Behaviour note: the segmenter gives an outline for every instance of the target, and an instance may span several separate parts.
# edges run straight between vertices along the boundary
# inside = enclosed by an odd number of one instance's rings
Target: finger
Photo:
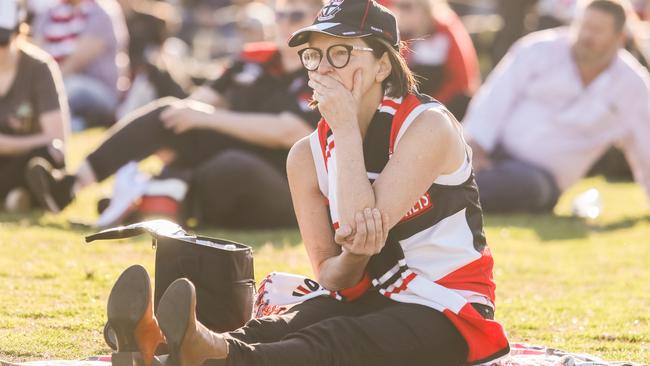
[[[360,69],[355,72],[353,80],[352,94],[357,101],[362,99],[361,98],[362,94],[363,73],[362,69]]]
[[[365,222],[367,229],[367,235],[366,246],[374,252],[377,234],[372,211],[369,207],[364,210],[364,216]]]
[[[179,123],[175,125],[174,125],[173,129],[174,129],[175,134],[179,134],[184,132],[187,128],[185,124],[183,123]]]
[[[161,112],[160,118],[164,120],[168,119],[175,114],[176,109],[174,106],[170,106],[166,108]]]
[[[162,119],[162,122],[165,128],[169,129],[173,129],[176,124],[176,120],[173,118],[171,118],[167,117],[166,119]]]
[[[359,249],[363,248],[366,241],[367,234],[365,221],[363,213],[359,212],[355,215],[356,227],[356,234],[353,241],[353,245]]]
[[[311,77],[312,80],[321,85],[329,89],[337,88],[342,84],[332,77],[327,75],[323,75],[316,73]]]
[[[389,222],[389,218],[388,214],[384,213],[380,213],[382,214],[382,224],[383,236],[382,241],[383,239],[382,246],[383,248],[383,246],[387,240],[387,238],[389,234],[390,229]]]
[[[382,219],[380,210],[375,208],[372,212],[372,215],[376,232],[375,243],[375,247],[380,249],[383,239],[383,232],[384,234]]]
[[[349,236],[352,234],[352,230],[350,226],[348,225],[344,225],[335,231],[335,242],[341,245],[348,241]]]
[[[308,85],[313,89],[321,89],[323,90],[332,89],[330,88],[324,84],[314,79],[310,79],[308,82]]]

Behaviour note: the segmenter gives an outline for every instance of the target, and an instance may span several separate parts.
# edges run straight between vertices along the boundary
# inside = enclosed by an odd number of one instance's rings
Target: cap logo
[[[317,19],[319,21],[326,21],[334,18],[337,13],[341,11],[340,5],[342,4],[344,0],[332,0],[326,5],[322,8]]]

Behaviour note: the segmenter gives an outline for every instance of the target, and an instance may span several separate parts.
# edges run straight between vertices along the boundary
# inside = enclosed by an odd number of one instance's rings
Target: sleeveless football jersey
[[[449,317],[469,343],[468,363],[473,364],[496,358],[508,352],[508,342],[502,327],[496,322],[483,318],[470,304],[477,303],[495,308],[495,287],[492,274],[493,260],[484,235],[479,195],[468,153],[462,165],[452,174],[439,176],[406,214],[390,231],[384,249],[369,260],[364,290],[373,289],[396,301],[421,304],[439,310]],[[423,112],[430,109],[437,110],[453,118],[443,105],[427,96],[411,94],[403,98],[385,98],[374,115],[363,142],[363,153],[368,179],[372,182],[379,176],[411,124]],[[321,120],[316,131],[309,136],[321,193],[326,197],[333,230],[339,227],[336,193],[337,178],[336,147],[333,133],[325,120]],[[341,291],[336,296],[345,296],[346,291]],[[346,293],[360,294],[358,290]]]

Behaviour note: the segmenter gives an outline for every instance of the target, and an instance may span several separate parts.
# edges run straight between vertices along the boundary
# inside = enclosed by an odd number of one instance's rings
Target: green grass
[[[497,285],[498,318],[505,325],[511,340],[594,354],[607,359],[621,359],[647,363],[650,359],[650,211],[642,189],[631,183],[608,183],[596,177],[583,182],[566,194],[558,205],[555,216],[539,215],[487,216],[486,231],[496,262],[495,274]],[[74,359],[109,352],[103,343],[101,331],[105,318],[105,303],[112,284],[122,270],[132,263],[141,263],[152,272],[154,253],[146,238],[107,243],[83,244],[83,237],[88,231],[71,227],[68,220],[92,220],[95,216],[94,203],[109,187],[110,182],[85,192],[76,203],[59,216],[34,214],[24,217],[0,214],[0,358],[16,361],[39,359]],[[224,237],[253,245],[256,253],[256,275],[259,279],[272,270],[309,274],[310,269],[297,231],[253,232],[230,232],[207,230],[201,234]],[[589,187],[598,187],[604,199],[604,214],[596,220],[584,221],[570,217],[571,198]],[[71,166],[76,166],[83,155],[100,141],[100,132],[94,131],[73,137]],[[148,161],[145,166],[155,170],[156,161]]]

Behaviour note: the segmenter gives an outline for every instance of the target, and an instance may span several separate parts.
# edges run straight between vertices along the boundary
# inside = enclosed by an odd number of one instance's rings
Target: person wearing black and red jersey
[[[277,3],[278,43],[250,44],[218,79],[200,88],[187,99],[163,98],[131,113],[109,131],[109,137],[88,156],[77,173],[56,180],[57,173],[43,160],[28,170],[28,179],[41,206],[56,213],[66,207],[80,189],[110,176],[129,161],[141,160],[157,152],[167,161],[163,174],[170,174],[189,184],[193,202],[199,202],[198,215],[207,223],[224,227],[239,227],[246,226],[269,227],[292,225],[295,221],[284,169],[289,148],[298,140],[313,131],[319,114],[309,108],[308,103],[311,93],[307,85],[307,75],[293,49],[286,45],[286,40],[292,32],[309,24],[323,4],[318,0],[284,0]]]
[[[410,50],[405,55],[410,69],[418,76],[420,92],[431,96],[445,105],[459,120],[463,118],[470,100],[479,87],[481,82],[477,55],[471,39],[461,20],[445,1],[435,0],[384,0],[397,16],[402,38],[408,42]]]

